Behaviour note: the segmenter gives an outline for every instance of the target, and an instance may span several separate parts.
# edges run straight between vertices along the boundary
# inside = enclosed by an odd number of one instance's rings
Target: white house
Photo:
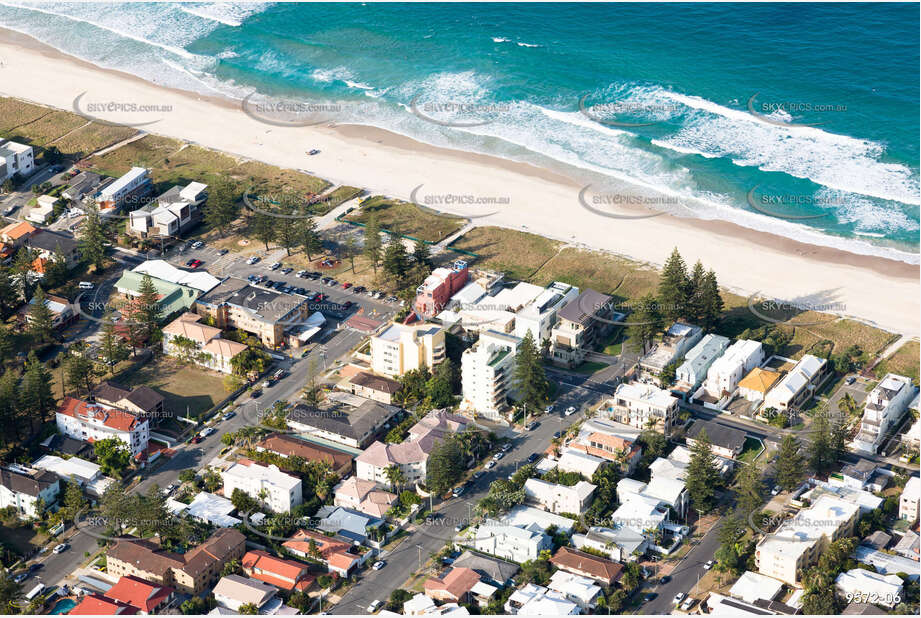
[[[34,159],[33,148],[30,146],[7,140],[0,139],[0,184],[18,173],[22,178],[26,178],[32,174],[34,167]]]
[[[152,201],[129,213],[129,232],[142,237],[162,237],[177,236],[191,224],[199,220],[199,207],[207,197],[207,185],[197,182],[191,182],[186,187],[175,186]]]
[[[536,344],[540,346],[543,341],[550,339],[552,327],[556,324],[558,310],[579,295],[579,288],[565,283],[553,282],[531,302],[518,311],[515,316],[515,326],[514,333],[517,338],[524,338],[526,332],[530,332]]]
[[[634,382],[619,384],[614,392],[614,396],[602,406],[614,420],[631,426],[637,429],[645,429],[653,425],[658,429],[668,434],[678,411],[678,399],[668,391],[647,383]]]
[[[645,553],[649,545],[649,540],[644,533],[633,528],[616,523],[616,528],[592,526],[584,533],[576,533],[572,535],[572,541],[574,546],[579,549],[588,548],[602,552],[610,559],[616,562],[634,561]]]
[[[899,508],[899,518],[911,522],[919,520],[919,502],[921,502],[921,479],[918,475],[914,475],[907,482],[900,497]]]
[[[117,438],[129,449],[133,457],[137,457],[147,448],[150,436],[149,421],[127,412],[95,403],[90,403],[67,396],[56,412],[56,424],[61,433],[75,439],[87,442],[93,442],[110,438]]]
[[[805,354],[789,372],[764,396],[764,408],[773,408],[781,412],[800,407],[813,396],[815,390],[822,381],[827,372],[827,360],[809,354]]]
[[[525,482],[524,489],[526,498],[538,504],[545,509],[557,514],[566,513],[579,515],[583,513],[589,506],[597,486],[585,481],[579,481],[573,486],[568,486],[551,483],[535,478],[530,478]]]
[[[691,350],[703,337],[703,330],[697,326],[676,321],[666,332],[661,341],[653,349],[640,359],[640,367],[649,374],[657,375],[668,365],[678,360]]]
[[[560,456],[557,462],[557,466],[561,472],[576,472],[586,478],[591,479],[597,470],[609,460],[589,454],[576,449],[567,447],[561,450]]]
[[[773,578],[751,571],[745,571],[730,589],[730,596],[739,599],[747,603],[754,604],[757,600],[774,601],[782,591],[783,587],[783,582]]]
[[[915,388],[908,377],[889,373],[885,376],[867,397],[865,407],[858,434],[852,444],[855,450],[870,454],[876,454],[886,435],[897,426],[909,404],[915,396]]]
[[[470,545],[475,550],[519,563],[529,560],[537,559],[541,551],[547,549],[552,549],[552,539],[544,533],[538,525],[534,524],[524,527],[507,525],[495,520],[487,519],[468,533],[473,537],[463,542]]]
[[[577,604],[583,611],[588,612],[596,607],[598,599],[602,592],[602,588],[592,579],[562,570],[558,570],[553,573],[547,587],[551,590],[561,594],[568,600]]]
[[[244,605],[252,605],[261,610],[266,606],[271,604],[276,598],[278,591],[276,587],[256,579],[246,577],[239,575],[232,574],[223,577],[218,581],[213,590],[214,597],[219,606],[235,611],[239,610]],[[269,613],[263,610],[258,613]]]
[[[723,354],[712,363],[707,373],[707,378],[704,383],[704,388],[707,394],[718,400],[734,392],[738,383],[744,375],[763,362],[764,358],[763,346],[760,342],[749,340],[739,340],[729,346]]]
[[[224,485],[224,496],[231,497],[234,489],[238,489],[244,493],[266,505],[277,513],[288,512],[292,508],[302,503],[302,491],[301,480],[294,476],[286,474],[273,465],[266,466],[247,460],[241,460],[221,473]]]
[[[102,495],[108,486],[115,482],[115,479],[103,475],[98,464],[76,457],[66,459],[53,455],[46,455],[32,463],[32,467],[54,473],[61,481],[75,482],[89,494],[97,497]]]
[[[148,169],[139,167],[132,167],[129,171],[112,183],[102,189],[96,198],[96,202],[101,210],[107,211],[121,208],[129,198],[137,199],[148,192],[152,185]]]
[[[839,574],[835,581],[835,586],[838,592],[842,596],[850,595],[854,597],[853,601],[885,606],[891,608],[898,604],[902,598],[903,582],[897,575],[885,575],[858,568],[856,568]]]
[[[517,350],[521,340],[516,336],[491,330],[481,332],[478,342],[463,352],[461,361],[462,381],[462,396],[461,409],[494,420],[500,420],[504,411],[508,409],[508,398],[516,398],[517,392],[515,376]]]
[[[714,334],[707,334],[692,348],[687,352],[684,362],[676,369],[676,376],[677,388],[693,393],[704,380],[710,367],[717,358],[722,355],[728,346],[730,340],[726,337]]]
[[[576,615],[580,613],[579,605],[569,599],[562,593],[533,583],[529,583],[511,594],[505,604],[504,608],[506,613],[512,615],[520,614],[525,616],[540,615],[558,616],[563,615]]]
[[[44,470],[36,470],[13,464],[0,468],[0,510],[12,507],[20,518],[35,518],[40,516],[39,507],[40,503],[47,507],[51,506],[56,502],[60,492],[60,483],[58,478],[54,473]]]
[[[639,496],[659,501],[666,504],[674,510],[678,517],[682,518],[686,516],[689,500],[686,489],[684,475],[679,478],[672,477],[660,467],[659,474],[653,473],[651,480],[647,483],[628,478],[621,479],[618,483],[617,488],[618,497],[621,503],[625,503],[635,496]],[[655,461],[669,462],[660,457]]]

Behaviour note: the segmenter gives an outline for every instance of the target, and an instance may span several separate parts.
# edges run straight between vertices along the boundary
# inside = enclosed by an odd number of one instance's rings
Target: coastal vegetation
[[[436,243],[460,230],[464,224],[464,218],[439,213],[423,206],[378,195],[361,200],[360,208],[352,212],[345,219],[349,221],[367,224],[372,217],[376,217],[380,228],[395,233],[403,234],[429,242]]]

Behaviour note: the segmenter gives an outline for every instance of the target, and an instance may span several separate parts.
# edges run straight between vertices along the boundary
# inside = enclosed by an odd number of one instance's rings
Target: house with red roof
[[[351,551],[353,545],[311,530],[300,529],[290,539],[281,545],[293,555],[303,558],[315,560],[325,565],[330,572],[347,577],[362,564],[367,553],[360,555]],[[311,551],[311,541],[313,541],[315,552]]]
[[[127,604],[109,599],[101,595],[94,594],[90,594],[83,597],[80,603],[68,612],[68,615],[132,615],[137,614],[137,609]]]
[[[309,589],[315,580],[314,576],[310,575],[308,565],[296,561],[279,558],[261,550],[254,550],[246,553],[242,560],[242,570],[250,577],[289,591],[298,590],[302,591]]]
[[[148,445],[150,432],[148,420],[122,410],[102,405],[95,402],[91,403],[70,397],[66,397],[56,412],[56,421],[59,432],[67,436],[90,443],[114,437],[124,443],[134,458],[144,452]]]
[[[134,608],[141,614],[153,614],[158,613],[174,599],[174,589],[170,587],[154,584],[133,576],[122,576],[115,585],[106,592],[105,596],[108,600],[128,605]]]
[[[424,582],[424,590],[426,595],[435,600],[445,601],[457,603],[468,602],[470,594],[474,587],[482,581],[480,575],[472,569],[461,567],[454,567],[441,577],[431,577]]]

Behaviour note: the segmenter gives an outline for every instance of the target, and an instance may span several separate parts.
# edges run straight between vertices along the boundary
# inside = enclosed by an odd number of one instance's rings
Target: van
[[[94,289],[94,284],[91,282],[86,281],[82,281],[78,283],[78,288],[82,290],[90,290]]]
[[[44,591],[45,585],[41,583],[37,583],[35,587],[30,590],[25,596],[26,600],[31,601]]]

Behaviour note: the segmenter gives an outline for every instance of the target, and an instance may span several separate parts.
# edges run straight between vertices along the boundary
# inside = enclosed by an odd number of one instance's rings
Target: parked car
[[[496,466],[497,464],[496,460],[491,460],[486,463],[484,467],[486,470],[490,470]]]
[[[357,286],[353,288],[353,292],[359,294],[364,293],[368,290],[363,286]]]
[[[368,606],[367,611],[370,615],[374,613],[383,605],[381,601],[376,599]]]
[[[307,273],[307,271],[305,270],[300,270],[295,273],[296,278],[297,277],[300,278],[304,278]]]
[[[201,241],[196,241],[191,245],[193,249],[198,249],[204,246],[204,243]]]
[[[273,271],[277,270],[281,267],[281,263],[277,262],[273,262],[269,267],[269,269]]]
[[[680,605],[680,609],[686,612],[690,611],[696,602],[697,601],[693,597],[689,597]]]
[[[195,259],[197,260],[193,260],[191,265],[189,266],[193,269],[196,269],[200,267],[203,263],[201,260]]]
[[[308,151],[308,155],[313,156],[314,156],[320,153],[320,150],[318,149],[312,149]]]
[[[457,533],[461,533],[459,532],[463,531],[466,526],[464,523],[460,523],[455,526],[454,531]]]
[[[13,577],[13,581],[18,584],[19,584],[26,580],[30,575],[30,573],[26,572],[24,573],[20,573],[16,575]]]
[[[528,463],[533,463],[539,459],[541,455],[537,453],[533,453],[529,455],[527,459]]]
[[[282,269],[281,272],[286,275],[291,273],[294,269],[291,267],[286,267]]]
[[[201,435],[196,434],[190,441],[194,444],[199,444],[203,439]]]
[[[235,417],[237,412],[233,411],[229,411],[222,416],[223,420],[229,420]]]
[[[372,566],[372,569],[376,571],[383,569],[386,564],[386,562],[382,560],[378,560],[380,561],[376,561]]]
[[[575,407],[573,406],[569,406],[565,411],[565,416],[569,416],[573,414],[577,411]]]
[[[552,413],[554,409],[554,405],[550,404],[552,405],[548,405],[545,409],[545,413]]]
[[[463,485],[455,487],[452,491],[452,495],[455,497],[458,497],[464,493],[465,489]]]
[[[348,289],[352,287],[352,283],[348,282],[346,282],[342,284],[342,288],[344,289]]]
[[[531,431],[537,428],[540,424],[540,423],[536,421],[532,421],[532,422],[525,426],[528,431]]]
[[[676,605],[678,605],[685,599],[686,595],[686,594],[682,592],[677,594],[676,594],[672,602]]]
[[[779,486],[775,485],[771,491],[771,496],[776,496],[780,493],[781,489]]]
[[[253,256],[246,260],[247,264],[251,265],[255,264],[261,260],[258,256]]]
[[[710,560],[706,562],[704,566],[705,570],[710,570],[714,565],[714,560]]]
[[[69,544],[65,543],[61,543],[57,545],[52,550],[54,554],[59,554],[65,551],[70,548]]]
[[[482,477],[485,473],[483,470],[476,470],[478,471],[474,472],[473,477],[474,479],[478,479]]]
[[[263,391],[259,388],[257,388],[252,390],[250,394],[252,398],[257,398],[261,396]]]
[[[186,262],[186,266],[189,267],[197,260],[193,259],[190,259]]]
[[[500,451],[500,452],[494,454],[492,458],[494,461],[498,461],[502,459],[505,455],[505,453]]]
[[[854,376],[850,376],[846,378],[845,383],[846,385],[850,385],[854,383],[856,380],[856,378]]]
[[[219,255],[222,256],[226,255],[229,251],[228,249],[224,248],[225,249],[220,249],[218,252]]]
[[[506,442],[500,447],[502,452],[506,452],[510,450],[512,448],[512,444],[510,442]]]
[[[563,434],[563,432],[558,430],[559,431],[554,432],[553,437],[554,438],[561,438]]]

